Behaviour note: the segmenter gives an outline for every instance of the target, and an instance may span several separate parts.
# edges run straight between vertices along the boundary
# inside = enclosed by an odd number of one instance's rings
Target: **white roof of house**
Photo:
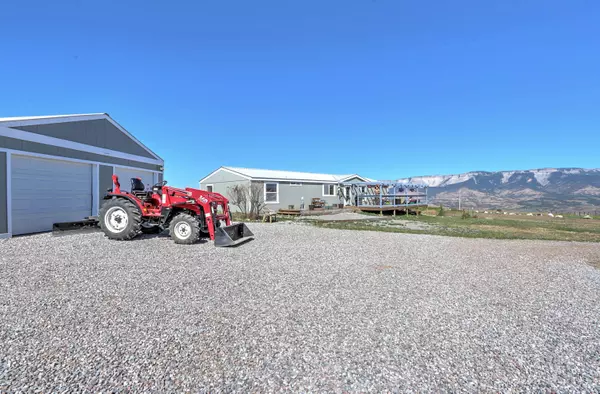
[[[338,182],[350,179],[356,177],[369,181],[371,180],[355,174],[345,174],[339,175],[302,172],[259,169],[232,167],[225,167],[225,166],[218,169],[204,178],[201,182],[219,170],[229,171],[251,179],[264,180],[278,180],[323,182]]]

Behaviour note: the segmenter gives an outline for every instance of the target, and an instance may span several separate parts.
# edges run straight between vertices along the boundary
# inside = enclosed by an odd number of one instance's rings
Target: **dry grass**
[[[515,227],[501,226],[487,225],[478,225],[477,228],[486,231],[500,233],[507,233],[515,238],[524,239],[530,238],[535,239],[564,240],[569,241],[600,242],[600,234],[593,232],[565,230],[543,227]]]
[[[459,211],[452,211],[444,217],[434,216],[404,216],[380,221],[374,222],[364,221],[360,222],[338,223],[325,222],[317,225],[331,228],[425,234],[444,235],[449,236],[475,238],[513,239],[525,239],[592,242],[600,242],[600,220],[590,220],[569,217],[561,219],[543,216],[481,214],[476,218],[461,219]],[[398,220],[404,221],[404,225],[398,224]]]
[[[597,261],[589,261],[588,264],[595,268],[600,269],[600,260],[595,260]]]

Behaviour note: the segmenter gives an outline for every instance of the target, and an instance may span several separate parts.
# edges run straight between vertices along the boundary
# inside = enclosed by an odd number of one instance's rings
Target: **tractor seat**
[[[131,193],[141,200],[145,200],[153,198],[152,197],[152,191],[146,191],[143,183],[140,178],[131,178]]]

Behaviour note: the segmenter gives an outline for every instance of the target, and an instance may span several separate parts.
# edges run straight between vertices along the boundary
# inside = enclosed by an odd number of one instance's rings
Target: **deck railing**
[[[359,207],[377,207],[384,208],[403,207],[423,205],[428,205],[428,200],[427,185],[417,184],[406,184],[391,182],[365,182],[363,183],[341,184],[345,191],[348,186],[351,191],[352,205]]]

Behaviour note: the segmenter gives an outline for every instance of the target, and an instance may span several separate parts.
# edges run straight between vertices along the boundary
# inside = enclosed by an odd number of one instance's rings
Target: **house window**
[[[302,183],[291,182],[290,185],[292,187],[301,187],[302,185]]]
[[[335,185],[333,184],[324,184],[323,187],[323,196],[335,196]]]
[[[213,185],[211,184],[207,184],[206,187],[206,191],[211,192],[213,192]]]
[[[264,199],[265,203],[278,203],[279,201],[279,192],[278,183],[265,183],[264,186]]]

